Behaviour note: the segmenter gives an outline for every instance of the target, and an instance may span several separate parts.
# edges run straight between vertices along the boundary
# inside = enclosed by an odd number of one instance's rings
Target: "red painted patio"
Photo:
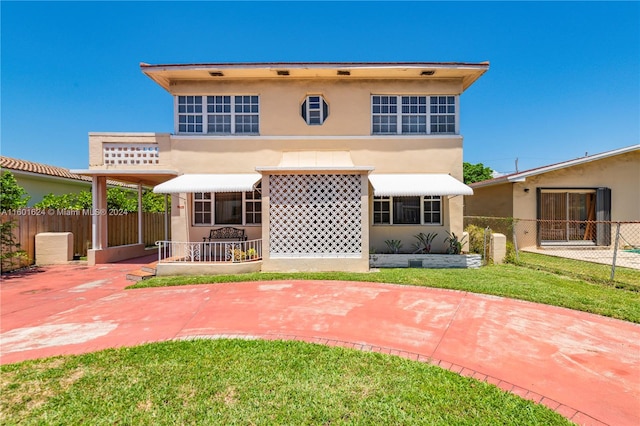
[[[464,292],[385,284],[327,281],[274,281],[127,290],[126,274],[155,259],[142,258],[128,262],[90,267],[80,264],[41,267],[29,272],[4,276],[1,287],[1,364],[65,354],[77,354],[109,348],[173,339],[234,337],[241,338],[290,339],[388,353],[435,364],[455,372],[494,384],[505,390],[546,405],[580,425],[640,425],[640,325],[561,308]]]

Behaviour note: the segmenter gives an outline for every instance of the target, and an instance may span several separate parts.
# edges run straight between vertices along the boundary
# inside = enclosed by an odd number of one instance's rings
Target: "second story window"
[[[180,133],[201,133],[203,129],[202,102],[202,96],[178,96],[178,128]]]
[[[176,130],[178,134],[215,134],[219,135],[240,134],[259,134],[259,95],[217,95],[215,96],[177,96],[177,126]]]
[[[232,117],[235,119],[234,133],[242,133],[257,134],[259,131],[259,111],[258,96],[234,96],[234,113]]]
[[[372,96],[372,110],[373,132],[375,134],[397,134],[397,117],[398,113],[396,96]]]
[[[372,95],[372,134],[457,134],[456,121],[456,108],[457,96],[420,96]]]
[[[456,115],[455,102],[455,96],[432,96],[430,100],[430,133],[446,133],[451,134],[455,133],[455,119]]]
[[[402,116],[402,133],[422,134],[426,134],[427,116],[427,96],[402,96],[402,104],[401,108]]]
[[[207,133],[230,134],[231,132],[231,96],[207,96]]]
[[[322,125],[329,115],[328,105],[322,96],[316,95],[309,95],[305,100],[302,105],[301,115],[308,125]]]

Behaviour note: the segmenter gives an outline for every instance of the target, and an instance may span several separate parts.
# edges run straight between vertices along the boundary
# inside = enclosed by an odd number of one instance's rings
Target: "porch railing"
[[[246,241],[214,242],[190,242],[168,241],[157,241],[156,244],[159,248],[158,253],[158,259],[159,263],[178,263],[201,262],[212,262],[235,263],[250,262],[262,259],[262,239]]]

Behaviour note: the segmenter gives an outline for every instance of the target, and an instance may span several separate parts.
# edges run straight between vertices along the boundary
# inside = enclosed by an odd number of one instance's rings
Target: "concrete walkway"
[[[640,425],[640,325],[555,307],[463,292],[385,284],[328,281],[298,281],[258,282],[126,290],[125,274],[152,260],[147,258],[131,262],[96,266],[72,265],[42,267],[35,271],[3,278],[0,288],[1,304],[1,364],[62,354],[78,354],[113,347],[135,345],[147,342],[198,337],[227,337],[299,340],[393,354],[435,364],[455,372],[494,384],[505,390],[546,405],[578,424],[593,425]]]

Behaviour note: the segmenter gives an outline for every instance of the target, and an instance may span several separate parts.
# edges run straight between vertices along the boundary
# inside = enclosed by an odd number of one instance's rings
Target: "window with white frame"
[[[262,200],[261,193],[261,184],[260,182],[256,185],[256,189],[252,192],[245,192],[245,224],[261,224],[261,210],[262,206],[261,201]]]
[[[223,133],[227,134],[231,133],[231,96],[207,96],[207,133],[218,134]]]
[[[456,111],[455,104],[456,96],[432,96],[430,100],[430,133],[447,134],[455,133],[455,125]]]
[[[259,105],[258,96],[248,96],[234,96],[234,115],[231,117],[235,119],[234,133],[253,134],[257,134],[259,131]]]
[[[178,131],[181,133],[203,133],[202,101],[202,96],[178,96]]]
[[[442,222],[441,218],[442,212],[442,197],[438,196],[423,196],[423,224],[441,224]]]
[[[261,223],[261,196],[258,185],[255,191],[249,192],[198,193],[194,193],[193,199],[194,225],[252,225]]]
[[[390,197],[374,196],[373,205],[373,223],[378,224],[399,225],[397,224],[432,225],[438,225],[442,224],[442,197],[438,196],[406,196]]]
[[[408,96],[392,95],[372,95],[372,134],[456,134],[456,108],[457,96],[430,96],[412,95]]]
[[[402,134],[426,134],[427,118],[427,96],[403,96],[401,109],[402,115]]]
[[[376,96],[378,95],[372,97],[372,111],[373,133],[376,134],[397,134],[397,117],[398,113],[396,96]]]
[[[329,115],[328,105],[322,96],[318,95],[308,95],[302,105],[301,114],[306,123],[310,125],[322,125]]]
[[[194,223],[199,224],[211,224],[212,220],[212,212],[211,193],[194,193]]]
[[[177,133],[182,134],[259,134],[259,95],[216,95],[214,96],[176,96],[177,112]]]
[[[390,197],[381,197],[376,196],[374,199],[374,224],[391,224],[391,210]]]

